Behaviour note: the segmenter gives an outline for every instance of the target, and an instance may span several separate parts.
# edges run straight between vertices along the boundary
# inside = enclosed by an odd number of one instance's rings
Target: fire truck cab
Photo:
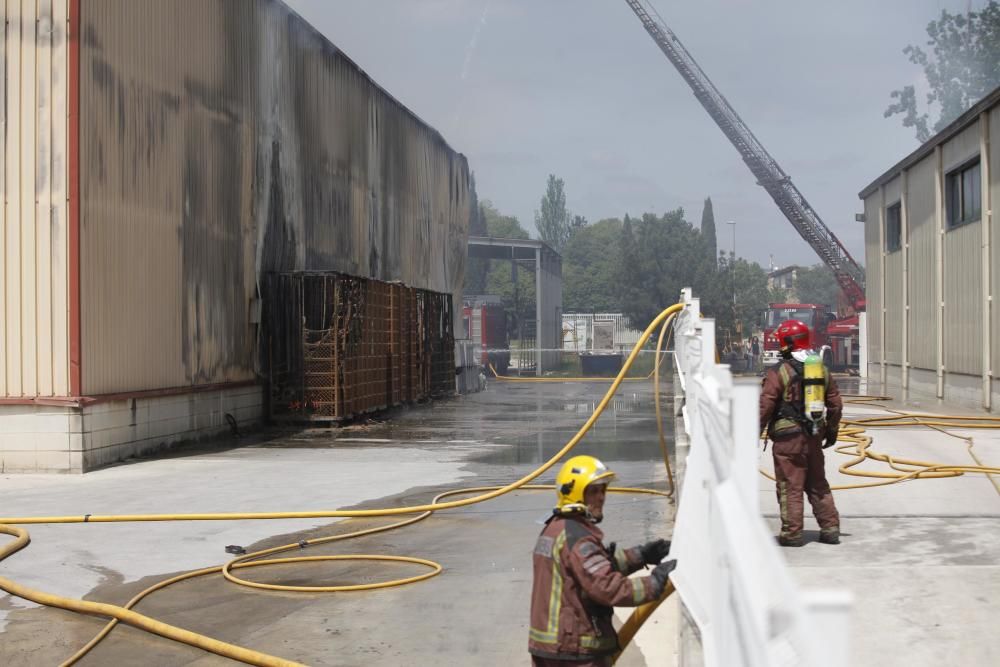
[[[774,332],[781,323],[790,319],[800,320],[809,327],[812,334],[812,347],[820,352],[826,365],[831,369],[842,370],[857,368],[859,356],[858,343],[858,315],[840,319],[824,305],[816,304],[803,304],[771,303],[767,311],[764,324],[763,359],[764,366],[772,366],[780,361],[780,342],[774,337]]]

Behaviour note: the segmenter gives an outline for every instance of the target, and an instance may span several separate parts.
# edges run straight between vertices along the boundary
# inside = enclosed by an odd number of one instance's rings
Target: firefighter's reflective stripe
[[[614,649],[618,649],[618,642],[616,637],[598,637],[586,635],[580,635],[580,646],[584,648],[600,650]]]
[[[633,578],[631,580],[633,598],[633,602],[637,605],[642,603],[646,595],[645,587],[642,579]]]
[[[579,642],[581,648],[601,650],[614,649],[618,648],[617,638],[613,637],[601,637],[589,635],[580,635]],[[538,631],[532,628],[529,633],[529,637],[535,641],[541,643],[556,644],[557,640],[555,636]]]
[[[629,570],[629,564],[627,556],[624,549],[616,548],[614,554],[615,563],[619,572],[627,573]]]
[[[544,631],[531,627],[529,631],[529,637],[537,642],[553,644],[557,643],[559,626],[559,616],[561,611],[562,599],[563,579],[560,570],[560,553],[566,541],[566,534],[563,530],[554,542],[551,554],[552,562],[552,584],[550,593],[547,626]]]
[[[789,531],[788,510],[788,483],[785,481],[777,481],[777,492],[779,507],[781,526],[780,536],[784,537],[793,537]]]
[[[604,554],[596,553],[583,562],[583,566],[586,572],[590,574],[595,574],[608,564],[608,561]]]

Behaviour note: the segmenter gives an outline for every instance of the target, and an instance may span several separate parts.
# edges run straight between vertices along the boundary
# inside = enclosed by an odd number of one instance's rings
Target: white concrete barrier
[[[680,665],[702,663],[707,666],[766,666],[847,667],[849,622],[852,603],[850,593],[835,591],[806,594],[799,590],[771,531],[760,516],[758,466],[758,403],[760,384],[756,379],[734,381],[727,365],[715,364],[715,320],[700,317],[700,303],[687,288],[683,292],[685,308],[675,321],[675,391],[683,394],[683,439],[689,446],[681,488],[671,554],[679,563],[672,577],[684,608],[684,618],[695,626],[696,656],[685,656],[684,647],[692,644],[692,637],[681,637]]]

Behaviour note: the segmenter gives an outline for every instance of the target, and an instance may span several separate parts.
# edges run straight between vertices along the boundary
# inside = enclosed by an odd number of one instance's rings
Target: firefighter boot
[[[783,547],[799,547],[803,546],[803,539],[800,533],[796,535],[779,535],[777,539],[779,545]]]
[[[839,527],[832,527],[834,528],[821,529],[819,539],[819,543],[834,545],[840,544],[840,538]]]

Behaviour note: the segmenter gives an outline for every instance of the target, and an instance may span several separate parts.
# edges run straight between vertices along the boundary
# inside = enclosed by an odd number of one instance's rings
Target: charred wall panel
[[[463,280],[471,184],[466,159],[449,148],[440,135],[392,98],[341,52],[281,3],[267,0],[92,0],[82,3],[81,116],[82,335],[84,391],[90,394],[238,381],[254,378],[259,338],[248,307],[268,271],[332,271],[406,284],[437,292],[459,294]]]

